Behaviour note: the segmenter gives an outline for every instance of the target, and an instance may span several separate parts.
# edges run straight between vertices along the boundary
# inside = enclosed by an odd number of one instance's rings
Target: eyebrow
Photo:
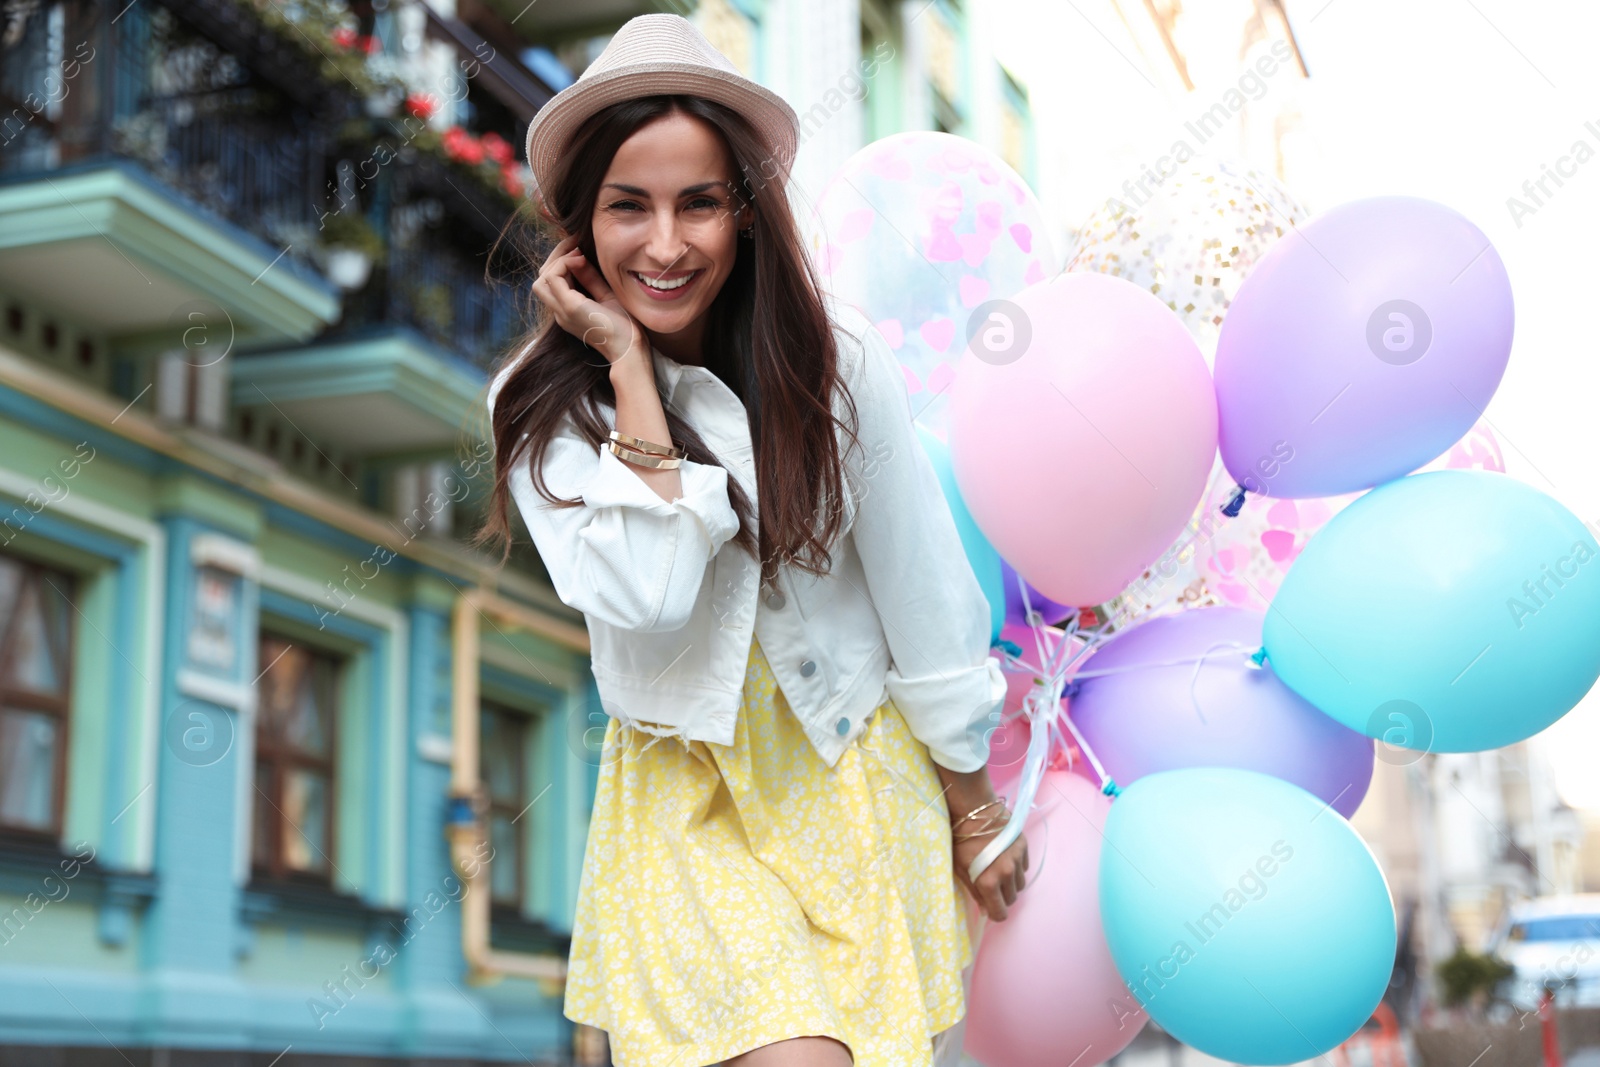
[[[725,181],[709,181],[686,187],[680,191],[679,196],[686,196],[706,191],[729,184]],[[605,184],[602,188],[615,188],[630,195],[649,198],[650,194],[647,190],[639,187],[614,182]]]

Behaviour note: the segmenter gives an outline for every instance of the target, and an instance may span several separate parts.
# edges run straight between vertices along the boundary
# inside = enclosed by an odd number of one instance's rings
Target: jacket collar
[[[658,388],[664,404],[670,405],[680,380],[687,374],[692,377],[712,375],[710,371],[703,366],[682,364],[665,355],[659,348],[652,344],[653,365]]]

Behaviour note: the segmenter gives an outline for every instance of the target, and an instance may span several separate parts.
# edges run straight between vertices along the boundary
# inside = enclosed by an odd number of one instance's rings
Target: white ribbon
[[[979,875],[1019,837],[1032,808],[1047,765],[1052,742],[1061,742],[1060,726],[1066,727],[1101,783],[1102,792],[1114,797],[1119,791],[1060,704],[1068,675],[1073,666],[1110,638],[1108,623],[1089,630],[1080,629],[1080,616],[1075,612],[1064,628],[1032,623],[1040,668],[1006,652],[1007,668],[1032,673],[1037,681],[1024,698],[1021,713],[1029,720],[1031,732],[1013,808],[1006,824],[969,863],[968,875],[974,884]],[[1229,641],[1214,643],[1198,656],[1151,663],[1135,663],[1075,673],[1073,681],[1151,668],[1195,664],[1188,684],[1191,705],[1203,723],[1206,719],[1198,703],[1197,687],[1201,667],[1217,652],[1247,654],[1253,668],[1260,665],[1255,660],[1260,648]],[[1025,581],[1017,575],[1026,618],[1037,619]],[[1074,639],[1084,642],[1081,648],[1071,651]]]

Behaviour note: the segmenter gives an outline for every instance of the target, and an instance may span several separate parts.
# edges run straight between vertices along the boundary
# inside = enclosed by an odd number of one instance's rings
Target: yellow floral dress
[[[888,698],[831,770],[818,756],[779,688],[759,644],[753,637],[734,740],[731,746],[657,735],[608,723],[578,897],[563,1008],[566,1018],[607,1030],[618,1067],[704,1067],[773,1042],[805,1035],[832,1036],[849,1046],[857,1067],[930,1067],[933,1035],[957,1023],[966,1012],[961,970],[973,961],[964,890],[953,874],[948,810],[934,763]]]

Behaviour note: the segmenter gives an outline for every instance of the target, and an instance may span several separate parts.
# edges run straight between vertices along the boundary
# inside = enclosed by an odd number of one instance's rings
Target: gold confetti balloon
[[[1111,273],[1144,287],[1168,304],[1193,333],[1210,368],[1213,361],[1221,323],[1245,276],[1277,240],[1309,219],[1309,212],[1274,178],[1238,160],[1201,158],[1192,160],[1161,181],[1152,171],[1132,182],[1085,221],[1068,256],[1066,270]]]

